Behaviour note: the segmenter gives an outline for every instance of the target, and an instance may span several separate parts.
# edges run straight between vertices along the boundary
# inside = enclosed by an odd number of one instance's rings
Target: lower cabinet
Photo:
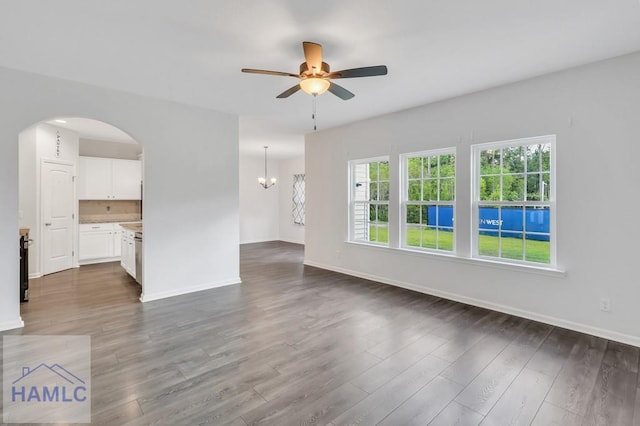
[[[121,265],[135,280],[136,276],[135,253],[135,232],[127,229],[121,229]]]
[[[95,232],[81,232],[79,236],[79,260],[82,261],[94,259],[110,258],[114,256],[113,250],[114,246],[113,231],[97,231]]]
[[[119,260],[121,255],[121,225],[114,223],[96,223],[92,224],[79,224],[79,249],[78,258],[80,264],[88,264],[115,261]]]
[[[113,237],[114,249],[113,251],[114,257],[120,258],[121,256],[121,244],[122,232],[123,228],[119,225],[118,224],[114,224],[114,230]]]

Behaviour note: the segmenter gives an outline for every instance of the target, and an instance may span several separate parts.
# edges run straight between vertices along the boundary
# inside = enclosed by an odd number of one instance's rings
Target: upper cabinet
[[[111,179],[112,174],[111,169],[111,159],[88,157],[79,157],[79,162],[77,184],[78,199],[83,200],[101,200],[112,199],[113,193]]]
[[[113,196],[114,199],[125,200],[141,200],[141,194],[142,174],[141,161],[133,160],[111,160],[111,177]]]
[[[79,200],[141,200],[141,190],[142,176],[141,161],[90,157],[79,157],[79,163],[78,184],[77,189]]]

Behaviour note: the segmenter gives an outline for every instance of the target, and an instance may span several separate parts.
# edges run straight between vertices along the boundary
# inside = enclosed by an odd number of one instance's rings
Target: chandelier
[[[267,152],[268,146],[264,146],[265,153],[264,158],[264,176],[258,178],[258,182],[264,189],[268,189],[276,184],[276,177],[271,177],[269,185],[267,182],[267,175],[268,177],[267,168]]]

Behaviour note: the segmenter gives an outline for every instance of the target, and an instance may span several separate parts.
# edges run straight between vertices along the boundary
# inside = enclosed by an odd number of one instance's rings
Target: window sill
[[[361,247],[387,251],[397,254],[408,255],[422,257],[431,257],[441,260],[471,265],[478,265],[490,267],[498,269],[538,274],[555,277],[564,277],[568,274],[565,270],[549,267],[503,262],[497,260],[482,258],[469,258],[457,256],[455,254],[441,253],[430,251],[415,250],[408,248],[390,247],[390,246],[371,243],[351,241],[345,241],[346,244]]]

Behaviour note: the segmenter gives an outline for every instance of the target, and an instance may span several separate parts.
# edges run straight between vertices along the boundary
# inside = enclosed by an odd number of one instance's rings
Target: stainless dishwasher
[[[141,286],[143,281],[142,276],[142,253],[143,247],[142,232],[136,232],[134,237],[135,249],[135,266],[136,280]]]

